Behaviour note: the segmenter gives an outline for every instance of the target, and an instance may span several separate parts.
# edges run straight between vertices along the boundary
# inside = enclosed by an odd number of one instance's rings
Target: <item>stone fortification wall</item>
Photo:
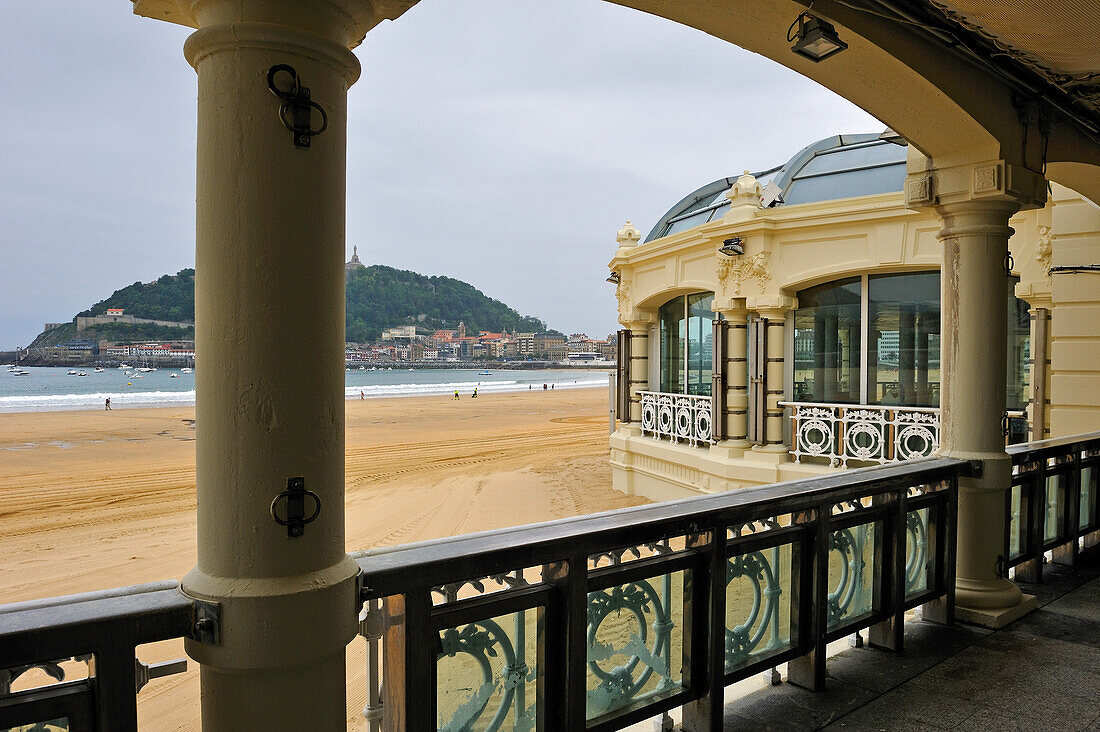
[[[93,316],[77,316],[76,323],[78,332],[95,325],[112,323],[133,324],[150,324],[162,326],[186,328],[194,326],[193,322],[178,321],[168,321],[138,318],[128,314],[118,315],[103,315]]]

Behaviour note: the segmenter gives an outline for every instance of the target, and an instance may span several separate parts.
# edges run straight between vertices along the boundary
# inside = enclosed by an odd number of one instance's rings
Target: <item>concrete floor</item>
[[[1100,730],[1100,551],[1090,551],[1072,568],[1049,564],[1044,568],[1045,580],[1042,584],[1019,583],[1023,590],[1038,597],[1041,609],[996,632],[957,624],[950,627],[919,621],[907,624],[904,654],[895,654],[868,648],[847,650],[829,659],[827,691],[815,694],[786,684],[747,695],[726,707],[726,730],[926,730],[981,731]]]

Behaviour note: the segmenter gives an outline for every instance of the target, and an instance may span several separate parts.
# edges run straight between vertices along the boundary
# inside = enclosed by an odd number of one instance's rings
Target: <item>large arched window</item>
[[[659,309],[660,345],[660,392],[710,396],[711,385],[713,350],[713,293],[707,292],[673,298]]]

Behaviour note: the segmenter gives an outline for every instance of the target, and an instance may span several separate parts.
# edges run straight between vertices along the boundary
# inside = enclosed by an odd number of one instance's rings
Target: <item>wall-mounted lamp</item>
[[[848,48],[847,44],[840,39],[834,27],[829,23],[817,17],[806,11],[801,14],[791,26],[788,32],[788,41],[793,41],[792,51],[816,63],[832,56]]]
[[[618,284],[620,281],[620,276],[618,272],[612,271],[610,275],[606,279],[607,282],[614,284]]]
[[[724,240],[723,245],[718,251],[728,256],[740,255],[744,253],[744,245],[743,240],[739,237],[735,237]]]

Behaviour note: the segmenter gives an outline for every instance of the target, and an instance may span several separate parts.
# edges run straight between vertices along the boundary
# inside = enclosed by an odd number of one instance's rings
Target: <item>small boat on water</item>
[[[486,371],[482,371],[478,373],[478,375],[483,376],[491,375],[491,372]]]
[[[68,375],[78,375],[78,371],[74,370],[69,370],[68,373]]]
[[[85,372],[82,371],[76,374],[79,377],[86,377],[89,375]]]
[[[179,378],[179,374],[175,373],[171,373],[173,374],[170,374],[170,378]]]
[[[193,369],[189,367],[185,367],[180,369],[180,372],[188,374],[193,373]]]
[[[104,372],[105,369],[101,367],[96,367],[94,370],[95,373],[100,373]]]
[[[137,371],[144,373],[147,373],[152,372],[157,370],[155,368],[147,367],[138,367]]]
[[[30,372],[29,372],[25,370],[19,370],[12,372],[14,376],[25,376],[30,375]]]

